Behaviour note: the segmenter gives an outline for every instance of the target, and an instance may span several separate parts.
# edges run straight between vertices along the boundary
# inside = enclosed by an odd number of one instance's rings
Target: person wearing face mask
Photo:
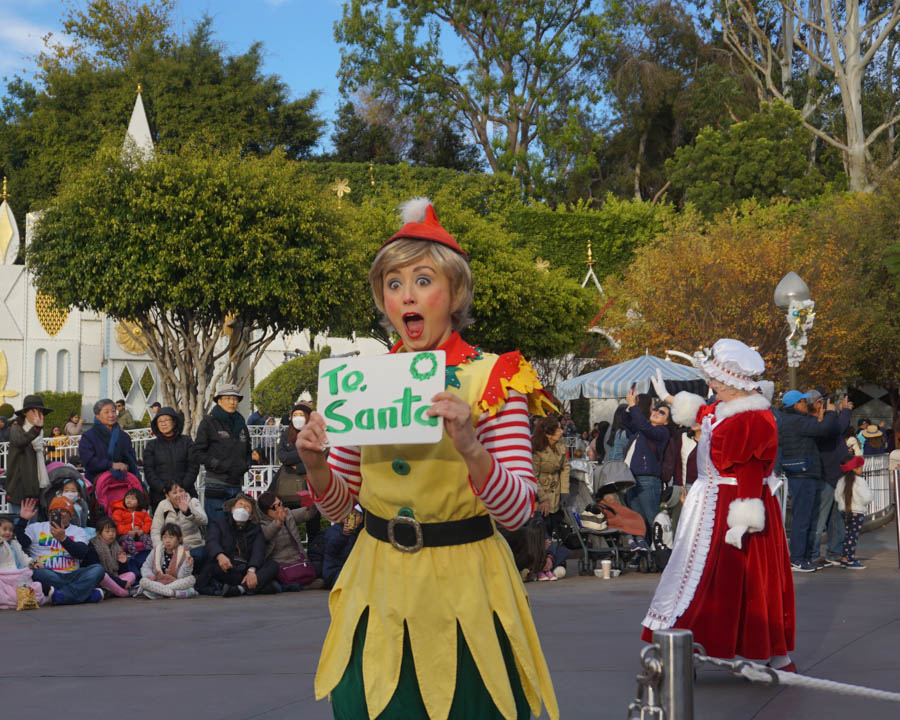
[[[167,406],[160,408],[150,425],[156,439],[151,440],[144,449],[143,460],[144,477],[150,489],[151,508],[154,508],[165,499],[164,487],[167,481],[175,482],[192,497],[198,497],[195,485],[199,467],[199,463],[196,456],[192,457],[191,450],[193,443],[189,435],[183,434],[184,419],[172,408]]]
[[[254,499],[242,493],[222,505],[223,512],[209,521],[206,545],[208,559],[203,568],[198,574],[196,586],[201,594],[229,597],[247,594],[277,592],[274,582],[279,569],[277,563],[266,559],[266,541],[260,526],[260,514]]]
[[[296,437],[306,424],[312,411],[312,407],[304,402],[298,402],[292,409],[289,422],[282,433],[277,450],[277,456],[282,465],[270,489],[274,491],[278,497],[289,510],[302,506],[298,492],[308,489],[306,477],[306,470],[297,450],[296,445]],[[318,512],[316,519],[318,523]]]

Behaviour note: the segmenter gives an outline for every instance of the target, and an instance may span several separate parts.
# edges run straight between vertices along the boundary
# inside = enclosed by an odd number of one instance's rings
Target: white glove
[[[657,395],[661,401],[666,401],[670,394],[665,385],[662,375],[661,369],[657,369],[656,377],[651,377],[651,382]]]
[[[748,530],[747,526],[742,526],[738,525],[731,528],[725,533],[725,542],[740,550],[743,536]]]

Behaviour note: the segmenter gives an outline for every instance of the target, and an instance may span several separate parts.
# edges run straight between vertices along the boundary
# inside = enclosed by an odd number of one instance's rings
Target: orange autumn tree
[[[751,201],[708,222],[689,209],[652,243],[640,249],[622,277],[608,277],[603,287],[616,300],[604,320],[606,327],[622,344],[614,360],[621,361],[648,352],[661,357],[669,349],[690,353],[723,337],[734,337],[758,348],[766,361],[767,376],[784,389],[787,373],[785,343],[787,328],[784,312],[773,305],[774,288],[787,271],[793,270],[806,280],[816,304],[816,322],[809,335],[806,359],[797,372],[802,387],[820,383],[832,388],[854,377],[854,351],[858,349],[871,320],[863,312],[847,272],[852,262],[852,244],[833,236],[815,236],[805,228],[801,216],[808,208],[781,204],[764,208]]]

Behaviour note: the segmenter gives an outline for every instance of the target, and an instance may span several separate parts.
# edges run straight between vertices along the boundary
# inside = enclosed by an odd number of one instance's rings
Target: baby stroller
[[[603,511],[596,503],[586,483],[572,475],[570,479],[570,496],[568,505],[564,510],[566,521],[573,531],[572,535],[577,543],[573,549],[582,551],[579,560],[579,575],[591,575],[600,560],[611,559],[615,569],[624,570],[627,558],[627,549],[624,545],[623,533],[617,529],[609,528]],[[593,468],[592,484],[599,489],[597,497],[613,492],[623,491],[635,484],[633,477],[623,462],[610,462]]]
[[[96,477],[95,492],[97,502],[104,514],[109,515],[113,503],[123,499],[128,491],[133,489],[144,493],[146,492],[140,480],[130,472],[116,473],[122,477],[118,478],[111,471],[107,471]]]
[[[71,520],[72,524],[84,528],[88,528],[97,515],[97,508],[91,492],[91,486],[74,466],[58,462],[53,462],[46,465],[49,481],[48,486],[42,490],[39,499],[38,517],[44,521],[49,519],[49,504],[56,496],[60,495],[65,484],[70,481],[74,481],[78,484],[79,498],[76,505],[76,512]]]
[[[671,555],[674,539],[675,530],[670,513],[681,501],[683,487],[672,485],[663,490],[661,498],[661,508],[659,513],[655,516],[651,535],[652,541],[652,548],[650,559],[655,571],[661,572],[666,566]]]

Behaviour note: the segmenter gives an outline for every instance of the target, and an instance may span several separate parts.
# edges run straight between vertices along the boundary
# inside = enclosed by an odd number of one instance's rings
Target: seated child
[[[556,541],[547,538],[545,542],[545,559],[541,570],[535,578],[539,581],[554,581],[563,578],[566,574],[566,562],[569,552],[568,548]]]
[[[103,517],[98,521],[96,529],[97,533],[90,543],[106,573],[103,579],[100,583],[100,587],[119,597],[126,597],[130,595],[130,590],[136,581],[136,574],[128,570],[128,555],[117,541],[117,528],[115,523],[110,517]]]
[[[46,604],[47,600],[43,593],[41,584],[32,580],[31,561],[14,535],[14,526],[11,520],[3,518],[0,521],[0,609],[16,609],[18,600],[17,595],[17,587],[22,586],[30,587],[33,591],[38,604]],[[22,504],[30,503],[35,504],[35,500],[26,498]]]
[[[151,549],[153,544],[150,534],[152,523],[152,518],[146,510],[148,503],[148,499],[144,493],[135,489],[127,490],[124,499],[111,503],[111,515],[116,524],[119,542],[130,557],[141,551]]]
[[[182,543],[182,531],[179,525],[169,522],[163,528],[161,535],[162,543],[153,548],[142,567],[141,573],[140,588],[145,596],[151,599],[172,598],[189,598],[198,595],[194,589],[195,579],[192,573],[193,567],[193,559]]]

